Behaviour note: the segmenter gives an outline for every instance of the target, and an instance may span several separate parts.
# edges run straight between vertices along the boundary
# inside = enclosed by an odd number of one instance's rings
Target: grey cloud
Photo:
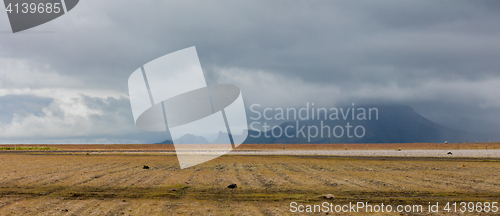
[[[37,67],[47,64],[57,73],[82,82],[86,88],[111,89],[127,94],[127,77],[141,65],[163,55],[195,45],[208,80],[212,83],[230,81],[242,88],[246,103],[281,104],[285,106],[296,106],[312,100],[330,100],[339,103],[366,101],[373,103],[401,103],[410,105],[423,115],[439,123],[467,130],[500,130],[498,108],[483,108],[479,106],[488,98],[482,90],[465,95],[442,93],[443,89],[427,86],[431,83],[436,86],[454,84],[456,88],[477,89],[476,83],[485,83],[489,80],[500,79],[500,44],[498,40],[500,33],[500,7],[498,1],[243,1],[111,1],[84,0],[67,15],[37,28],[33,31],[50,31],[54,33],[13,35],[1,35],[0,57],[24,59]],[[130,107],[126,100],[84,98],[90,109],[103,110],[116,116],[93,115],[95,121],[116,122],[118,118],[126,118],[126,125],[131,125]],[[272,81],[280,84],[262,81],[268,85],[253,89],[258,80],[246,85],[244,80],[229,80],[221,76],[232,76],[236,73],[220,73],[233,68],[248,73],[249,79],[259,77],[258,71],[277,76]],[[27,88],[39,88],[33,83],[20,83]],[[345,98],[332,98],[335,92]],[[9,27],[0,23],[1,28]]]
[[[322,82],[330,80],[356,81],[357,77],[378,72],[365,72],[359,68],[390,66],[399,69],[398,73],[405,74],[405,70],[416,68],[422,70],[437,68],[440,73],[433,73],[432,78],[454,74],[471,75],[470,70],[491,73],[491,69],[499,67],[496,61],[498,44],[491,35],[492,28],[498,31],[494,21],[499,16],[494,13],[484,13],[485,8],[469,2],[410,2],[388,1],[374,3],[369,1],[359,2],[328,1],[302,2],[281,2],[255,1],[236,4],[227,1],[205,2],[130,2],[120,8],[103,13],[102,8],[117,6],[116,2],[85,1],[67,18],[75,23],[70,32],[65,29],[61,20],[52,25],[59,30],[53,34],[41,37],[38,43],[19,38],[9,38],[16,46],[7,46],[8,54],[53,63],[58,71],[93,80],[102,85],[122,86],[129,72],[146,62],[167,53],[193,45],[198,47],[202,64],[206,66],[233,67],[270,70],[298,77],[313,82]],[[79,20],[102,21],[91,25]],[[155,8],[148,10],[135,10],[138,8]]]
[[[154,143],[168,138],[166,133],[157,133],[141,131],[135,127],[133,120],[130,116],[132,115],[128,98],[100,98],[82,95],[80,97],[62,101],[57,99],[38,97],[30,95],[7,95],[0,98],[0,114],[1,119],[10,117],[5,124],[1,124],[0,131],[1,143],[120,143]],[[75,113],[71,109],[79,109],[84,113]],[[13,113],[17,115],[16,119],[12,120]],[[16,125],[7,124],[14,120]]]
[[[53,99],[49,98],[38,97],[30,95],[8,95],[0,97],[0,124],[9,124],[12,119],[14,114],[22,116],[25,116],[29,114],[33,114],[37,116],[44,116],[42,109],[51,103]]]

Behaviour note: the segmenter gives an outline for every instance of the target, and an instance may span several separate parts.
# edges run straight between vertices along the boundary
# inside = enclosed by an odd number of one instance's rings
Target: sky
[[[443,126],[470,132],[500,132],[500,1],[386,1],[382,0],[374,1],[284,1],[180,1],[84,0],[65,15],[47,23],[22,32],[12,34],[6,11],[0,11],[0,143],[153,143],[165,140],[165,133],[142,131],[135,126],[128,96],[127,78],[140,66],[158,57],[195,45],[208,83],[234,84],[241,89],[246,108],[253,104],[260,104],[264,107],[303,107],[307,102],[326,107],[337,107],[349,104],[394,104],[411,106],[419,114]]]

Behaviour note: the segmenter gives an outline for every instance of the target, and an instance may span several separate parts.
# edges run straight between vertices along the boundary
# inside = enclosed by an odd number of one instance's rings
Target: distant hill
[[[197,136],[190,134],[185,134],[185,135],[173,141],[177,144],[206,144],[210,143],[206,140],[206,138],[202,136]]]
[[[326,135],[326,129],[323,137],[311,138],[310,143],[412,143],[427,142],[431,143],[458,142],[483,142],[487,139],[491,141],[500,141],[500,134],[488,133],[490,134],[469,133],[448,128],[437,124],[425,118],[417,113],[409,106],[376,106],[379,111],[379,115],[378,120],[354,120],[350,119],[344,120],[323,120],[323,125],[328,125],[331,129],[337,125],[344,126],[349,122],[352,126],[361,125],[365,128],[366,133],[364,137],[360,138],[355,137],[349,138],[345,136],[337,138],[332,135],[329,139]],[[279,125],[283,129],[291,125],[295,130],[290,129],[288,135],[294,138],[289,138],[284,135],[277,137],[264,137],[263,133],[258,137],[255,138],[250,135],[256,136],[260,133],[257,131],[249,131],[249,135],[244,143],[308,143],[308,139],[301,135],[297,139],[296,132],[296,122],[286,122]],[[320,128],[321,120],[309,120],[307,121],[299,121],[299,127],[305,126],[305,130],[307,130],[307,126],[314,125]]]
[[[199,144],[205,144],[210,143],[204,137],[200,136],[196,136],[189,134],[187,134],[175,140],[177,145],[178,144],[194,144],[192,143]],[[211,142],[213,144],[219,144],[230,143],[229,137],[228,137],[227,133],[223,132],[220,131],[218,135],[217,139]],[[174,143],[170,140],[166,140],[155,144],[172,144]]]
[[[365,129],[365,135],[361,138],[344,136],[337,138],[332,135],[329,138],[325,129],[323,137],[311,138],[310,142],[307,138],[301,135],[297,136],[296,131],[297,121],[283,123],[279,126],[283,129],[289,126],[294,128],[288,131],[288,137],[284,134],[278,137],[265,137],[263,132],[256,138],[260,131],[255,131],[249,130],[249,135],[244,143],[248,144],[299,143],[444,143],[446,141],[450,143],[456,142],[461,143],[466,142],[473,142],[496,141],[500,141],[500,133],[472,133],[451,129],[437,124],[416,113],[411,107],[407,106],[394,105],[388,106],[389,105],[380,106],[372,106],[378,108],[379,113],[378,120],[373,119],[371,120],[353,120],[349,117],[345,121],[342,117],[338,120],[323,120],[323,124],[332,128],[338,125],[344,127],[348,122],[352,126],[362,125]],[[202,137],[196,137],[192,135],[186,135],[178,139],[183,143],[209,143]],[[321,124],[321,120],[307,120],[305,121],[299,121],[299,128],[305,126],[303,131],[307,133],[307,127],[314,125],[320,129]],[[219,137],[224,134],[220,132]],[[272,132],[268,131],[269,136]],[[168,140],[161,143],[170,141]]]
[[[173,141],[171,140],[164,140],[164,141],[157,143],[153,143],[156,144],[173,144]]]

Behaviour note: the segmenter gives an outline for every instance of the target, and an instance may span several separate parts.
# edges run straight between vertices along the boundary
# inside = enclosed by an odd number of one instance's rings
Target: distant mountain
[[[215,141],[211,142],[213,144],[225,144],[230,143],[229,136],[228,138],[228,133],[220,131],[218,137]],[[238,133],[241,135],[232,134],[233,141],[236,143],[237,142],[241,140],[244,140],[244,138],[247,138],[242,135],[243,134],[245,133]]]
[[[208,144],[209,142],[204,137],[200,136],[196,136],[189,134],[187,134],[175,140],[174,141],[175,144]]]
[[[451,129],[437,124],[416,113],[410,106],[389,105],[379,106],[370,106],[378,108],[378,121],[373,115],[371,120],[352,120],[352,115],[345,119],[339,114],[339,120],[323,120],[323,126],[330,128],[330,136],[328,138],[326,128],[323,136],[312,137],[308,142],[307,133],[308,126],[315,126],[321,130],[321,120],[313,120],[286,122],[279,125],[282,129],[289,127],[288,134],[283,134],[275,137],[271,135],[271,131],[266,132],[270,137],[266,137],[263,131],[248,130],[248,136],[244,143],[250,144],[295,143],[424,143],[443,143],[446,141],[450,143],[457,142],[459,143],[468,142],[500,141],[500,133],[472,133]],[[177,143],[195,143],[200,144],[209,143],[205,138],[187,134],[174,142]],[[345,127],[347,123],[352,126],[351,133],[353,137],[349,137],[345,134],[341,137],[337,138],[333,135],[331,130],[336,126]],[[360,138],[353,135],[353,128],[359,125],[365,128],[365,135]],[[225,143],[225,138],[227,133],[219,132],[218,139],[211,143]],[[299,129],[303,127],[304,137],[301,132],[297,133],[297,123]],[[278,131],[274,134],[279,135]],[[366,110],[370,107],[364,107]],[[357,132],[360,134],[361,130]]]
[[[173,141],[171,140],[165,140],[164,141],[157,143],[154,144],[173,144]]]
[[[189,134],[187,134],[178,139],[175,140],[177,145],[178,144],[204,144],[208,143],[215,144],[225,144],[230,143],[230,141],[228,137],[228,133],[227,133],[220,131],[218,135],[217,139],[212,142],[208,142],[204,137],[200,136],[196,136]],[[174,143],[170,140],[166,140],[155,144],[172,144]],[[242,135],[238,136],[239,135],[233,135],[233,139],[239,140],[243,140],[243,139]]]
[[[225,144],[230,143],[230,141],[228,137],[227,133],[222,132],[220,131],[216,140],[211,143],[216,144]]]
[[[285,134],[276,137],[272,136],[266,137],[262,131],[259,136],[259,131],[249,131],[249,135],[245,143],[315,143],[414,143],[429,142],[433,143],[454,142],[476,142],[474,141],[483,142],[487,139],[491,141],[500,141],[500,134],[494,133],[485,134],[475,133],[469,133],[448,128],[437,124],[425,118],[414,111],[411,107],[405,106],[373,106],[378,108],[379,113],[378,120],[356,120],[352,120],[351,116],[344,120],[342,117],[338,120],[323,120],[323,126],[327,126],[333,129],[336,125],[343,127],[348,123],[352,126],[351,131],[351,139],[347,135],[337,138],[332,135],[328,138],[326,129],[325,128],[323,138],[319,135],[308,142],[308,138],[303,136],[301,132],[297,133],[297,122],[286,122],[279,125],[283,129],[289,127],[288,134],[289,138]],[[298,121],[299,128],[304,127],[304,133],[307,137],[307,132],[308,126],[316,126],[319,130],[321,126],[321,120]],[[365,127],[365,134],[361,139],[353,135],[353,128],[359,125]],[[357,132],[361,136],[361,129]],[[274,133],[279,135],[279,130]],[[269,130],[267,135],[272,135]],[[340,128],[337,133],[340,134]]]

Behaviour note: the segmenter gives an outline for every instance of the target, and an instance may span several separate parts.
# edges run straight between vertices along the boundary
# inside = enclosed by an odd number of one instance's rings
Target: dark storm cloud
[[[376,74],[386,75],[382,72],[366,70],[368,68],[395,67],[400,77],[397,81],[414,76],[412,70],[437,70],[430,77],[453,77],[453,74],[473,78],[485,73],[492,73],[499,65],[495,59],[499,57],[496,37],[500,28],[495,24],[499,17],[498,13],[488,5],[463,1],[436,2],[432,1],[404,2],[397,1],[357,2],[346,1],[282,2],[254,1],[234,3],[226,1],[204,2],[182,2],[86,1],[68,15],[67,20],[58,20],[46,28],[55,30],[53,34],[4,36],[3,56],[24,58],[53,64],[59,72],[97,81],[97,84],[119,86],[124,90],[123,81],[140,65],[162,55],[193,45],[197,46],[203,66],[234,67],[269,70],[315,82],[323,82],[331,80],[336,83],[355,81],[363,76],[372,77]]]
[[[200,60],[209,82],[234,81],[245,93],[246,104],[273,102],[280,103],[284,106],[293,106],[313,100],[320,101],[329,100],[346,103],[362,101],[409,104],[426,117],[450,127],[467,130],[499,130],[500,104],[493,98],[498,89],[490,86],[487,90],[481,89],[486,85],[495,85],[491,80],[500,80],[500,44],[498,40],[500,33],[500,7],[498,1],[238,1],[107,1],[89,0],[80,3],[68,14],[33,30],[33,34],[0,35],[0,57],[24,59],[35,68],[45,64],[60,75],[80,82],[79,88],[110,89],[126,94],[128,76],[141,65],[163,55],[191,46],[196,45]],[[125,112],[131,108],[126,100],[120,101],[116,97],[95,101],[85,100],[91,109],[101,109],[110,116],[101,115],[94,118],[133,118]],[[32,82],[16,84],[17,88],[36,88]],[[0,28],[9,30],[8,23],[3,19]],[[233,68],[241,72],[220,73]],[[241,76],[233,79],[224,78],[223,76]],[[57,83],[50,82],[50,86],[59,87]],[[255,89],[261,82],[267,85]],[[113,122],[117,119],[100,119]],[[44,30],[50,33],[35,33]],[[126,122],[133,127],[133,121]]]

